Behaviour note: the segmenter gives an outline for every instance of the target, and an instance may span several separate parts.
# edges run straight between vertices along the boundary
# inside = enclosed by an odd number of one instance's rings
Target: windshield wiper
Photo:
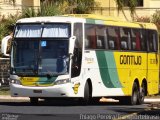
[[[47,78],[49,78],[49,79],[53,77],[58,77],[60,75],[65,75],[69,73],[67,72],[60,73],[54,72],[55,73],[49,72],[46,74]]]

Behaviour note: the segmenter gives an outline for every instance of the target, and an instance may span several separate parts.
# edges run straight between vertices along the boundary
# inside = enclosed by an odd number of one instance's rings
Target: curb
[[[144,99],[145,104],[146,103],[150,103],[155,102],[153,103],[157,102],[160,102],[160,99],[158,98],[146,98],[148,99]]]
[[[27,97],[13,97],[6,95],[0,95],[0,100],[29,100],[29,98]]]
[[[155,103],[160,102],[160,98],[145,98],[144,101],[144,103]],[[119,102],[119,100],[112,99],[110,98],[106,98],[102,97],[100,100],[100,102]]]

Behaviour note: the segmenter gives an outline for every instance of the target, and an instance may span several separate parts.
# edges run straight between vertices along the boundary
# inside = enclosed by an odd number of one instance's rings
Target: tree
[[[138,1],[136,0],[115,0],[115,1],[117,5],[118,13],[118,15],[121,10],[126,20],[128,21],[128,19],[126,15],[125,16],[124,7],[128,6],[127,7],[129,8],[130,14],[132,19],[134,20],[134,15],[138,16],[136,14],[136,7],[138,3]]]
[[[134,15],[138,16],[137,15],[136,12],[137,0],[129,0],[129,8],[131,15],[131,16],[134,21]]]
[[[95,1],[96,0],[41,0],[41,2],[45,3],[49,2],[47,3],[52,3],[59,6],[66,6],[62,8],[66,10],[64,11],[68,14],[72,13],[75,14],[80,14],[91,13],[94,7],[98,5]]]

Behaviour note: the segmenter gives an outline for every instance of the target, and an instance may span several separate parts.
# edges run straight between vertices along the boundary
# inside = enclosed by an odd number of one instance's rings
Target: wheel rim
[[[132,98],[131,96],[132,101],[131,99],[132,105],[136,105],[138,101],[138,88],[136,84],[134,84],[133,89]]]
[[[142,91],[140,93],[140,102],[142,103],[144,101],[145,93],[145,89],[143,84],[142,87]]]

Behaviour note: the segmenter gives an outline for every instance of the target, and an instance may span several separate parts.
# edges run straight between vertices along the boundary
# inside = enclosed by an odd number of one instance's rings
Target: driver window
[[[74,26],[74,36],[76,36],[76,38],[74,52],[72,60],[72,71],[71,76],[74,77],[78,76],[80,73],[81,67],[82,53],[83,36],[83,30],[82,23],[75,23]]]

